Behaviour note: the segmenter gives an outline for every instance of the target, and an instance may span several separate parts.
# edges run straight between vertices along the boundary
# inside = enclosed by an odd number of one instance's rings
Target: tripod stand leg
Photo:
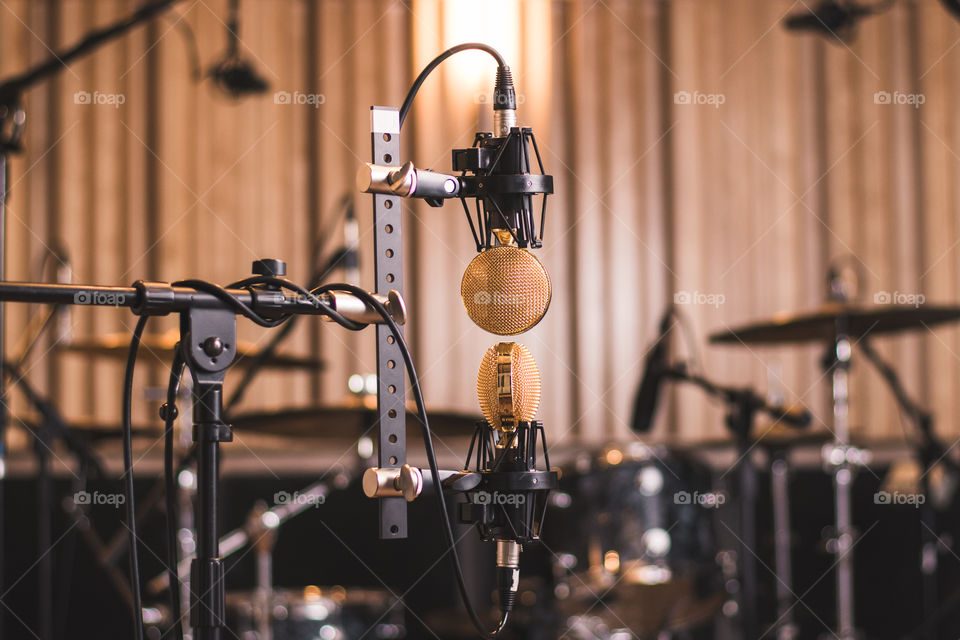
[[[6,377],[0,373],[0,591],[5,591],[5,547],[6,541],[3,533],[6,525],[5,501],[6,475],[5,469],[6,459],[6,434],[9,423],[9,411],[7,403],[6,384]],[[8,150],[0,147],[0,281],[5,280],[5,210],[8,191],[7,187],[8,169]],[[0,301],[0,362],[5,361],[4,322],[4,304]],[[4,635],[4,610],[0,606],[0,635]],[[4,144],[4,140],[0,140],[0,145]]]
[[[50,466],[50,456],[43,428],[36,436],[39,440],[37,447],[38,468],[37,477],[37,546],[39,562],[38,571],[38,635],[41,640],[52,640],[53,604],[53,555],[54,551],[51,547],[52,540],[53,481]]]

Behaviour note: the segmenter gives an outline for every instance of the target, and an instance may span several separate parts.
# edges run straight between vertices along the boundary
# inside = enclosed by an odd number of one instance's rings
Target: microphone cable
[[[231,284],[228,288],[243,288],[258,284],[278,286],[313,299],[320,309],[334,321],[351,330],[363,329],[365,325],[353,322],[336,312],[321,305],[316,295],[332,291],[345,291],[358,297],[375,309],[389,328],[403,357],[417,409],[428,463],[436,492],[438,505],[459,591],[471,621],[483,638],[494,639],[505,628],[510,612],[503,611],[495,629],[487,632],[469,596],[450,517],[446,508],[432,436],[420,382],[409,349],[397,324],[384,305],[367,291],[351,284],[328,284],[309,290],[283,278],[271,276],[254,276]],[[131,411],[134,375],[137,353],[149,316],[141,316],[134,330],[125,373],[123,400],[124,471],[128,526],[130,533],[130,575],[135,611],[135,640],[143,640],[142,605],[135,519],[132,464],[132,424]],[[179,578],[176,574],[175,524],[171,496],[175,491],[172,458],[172,422],[175,416],[172,403],[183,369],[182,360],[175,356],[167,392],[168,405],[165,414],[165,454],[164,467],[168,514],[167,529],[169,590],[172,607],[179,607]],[[236,312],[261,326],[274,327],[289,319],[290,313],[276,318],[266,318],[236,299],[223,287],[201,280],[181,280],[173,285],[192,287],[215,296]],[[183,637],[178,608],[173,613],[177,618],[177,635]]]
[[[164,471],[167,549],[166,558],[169,596],[174,635],[175,640],[183,640],[181,585],[178,572],[179,562],[177,548],[177,532],[179,525],[176,480],[174,469],[174,437],[173,424],[178,414],[176,399],[185,366],[178,342],[171,368],[166,397],[166,402],[161,409],[161,416],[164,420]]]
[[[510,613],[504,610],[496,628],[492,631],[486,630],[469,597],[449,513],[446,508],[435,451],[420,383],[407,345],[398,326],[383,304],[366,291],[353,285],[337,284],[314,289],[315,294],[321,290],[343,290],[359,297],[376,309],[393,334],[404,361],[418,413],[428,463],[436,492],[437,500],[460,594],[471,621],[483,638],[490,639],[496,638],[505,627]]]
[[[397,326],[384,306],[367,292],[352,285],[336,285],[344,290],[362,298],[375,308],[390,328],[403,357],[417,408],[429,467],[436,491],[437,500],[460,594],[471,621],[480,635],[486,639],[496,638],[505,628],[509,615],[509,611],[502,611],[500,619],[494,630],[488,632],[470,600],[449,514],[446,508],[432,437],[418,377],[407,346]],[[399,111],[399,127],[402,128],[416,95],[426,79],[442,62],[457,53],[468,50],[477,50],[486,52],[496,60],[499,70],[509,69],[503,57],[495,48],[483,43],[465,43],[451,47],[428,63],[414,81]]]
[[[507,66],[504,59],[498,51],[489,45],[482,43],[464,43],[450,48],[438,55],[424,68],[415,80],[410,89],[399,111],[399,124],[401,129],[411,106],[422,84],[433,70],[448,58],[457,53],[467,50],[479,50],[490,54],[496,61],[500,69]]]
[[[123,485],[125,496],[127,524],[129,535],[129,560],[130,582],[134,612],[134,640],[143,640],[143,614],[138,553],[137,548],[138,541],[134,497],[134,484],[132,454],[132,423],[131,410],[135,367],[139,345],[150,316],[140,316],[132,336],[125,371],[122,405],[123,455],[124,480]]]

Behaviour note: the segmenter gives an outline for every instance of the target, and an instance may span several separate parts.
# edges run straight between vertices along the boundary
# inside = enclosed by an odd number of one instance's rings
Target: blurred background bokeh
[[[361,230],[361,284],[373,288],[370,198],[355,192],[354,173],[370,156],[369,105],[398,106],[419,69],[445,47],[463,41],[487,41],[501,50],[515,71],[522,123],[534,127],[547,170],[556,177],[540,256],[553,278],[553,303],[545,321],[524,337],[543,373],[542,417],[554,442],[593,442],[627,438],[631,403],[660,314],[674,301],[689,320],[690,341],[675,340],[677,358],[689,353],[709,375],[731,384],[752,384],[813,411],[818,423],[830,423],[819,348],[723,348],[706,346],[706,333],[783,310],[809,309],[824,301],[827,262],[843,255],[861,272],[860,294],[867,304],[884,292],[923,296],[925,302],[955,302],[960,294],[960,222],[957,183],[960,137],[954,106],[960,86],[960,27],[935,0],[904,1],[869,22],[849,44],[787,32],[778,23],[803,2],[756,0],[527,0],[242,0],[241,51],[271,86],[265,94],[234,100],[199,78],[225,51],[226,0],[184,0],[175,11],[97,52],[27,94],[26,153],[13,159],[7,229],[8,280],[54,280],[52,253],[69,255],[75,282],[126,285],[138,279],[170,281],[190,276],[225,283],[244,277],[257,257],[283,257],[293,280],[307,279],[312,249],[325,229],[328,249],[341,243],[338,203],[347,195],[355,204]],[[404,202],[408,334],[430,406],[476,412],[475,376],[482,354],[496,340],[471,324],[459,301],[459,276],[476,251],[461,209]],[[493,66],[483,54],[464,54],[432,75],[415,103],[402,137],[403,158],[442,171],[450,169],[450,149],[470,145],[476,131],[489,129]],[[323,372],[265,373],[246,396],[246,409],[337,403],[348,397],[348,376],[375,371],[373,332],[350,333],[318,322],[301,322],[284,352],[322,357]],[[11,75],[136,8],[137,0],[4,0],[0,5],[0,75]],[[949,327],[875,341],[897,363],[908,389],[938,415],[937,430],[952,443],[960,428],[951,418],[959,410],[960,333]],[[38,347],[27,364],[29,378],[56,398],[67,417],[119,422],[122,364],[47,349]],[[723,435],[722,410],[685,388],[673,391],[651,437],[689,441]],[[855,365],[852,416],[855,431],[872,438],[901,438],[901,417],[873,372]],[[79,308],[71,314],[75,339],[130,331],[134,322],[127,311]],[[8,304],[6,337],[14,352],[36,307]],[[159,364],[138,369],[138,388],[163,385],[166,375]],[[138,419],[155,421],[157,402],[139,394]],[[262,344],[268,332],[241,321],[241,338]],[[155,332],[175,329],[175,318],[154,321]]]

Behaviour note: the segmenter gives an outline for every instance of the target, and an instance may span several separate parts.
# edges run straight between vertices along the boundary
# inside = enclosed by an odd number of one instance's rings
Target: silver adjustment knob
[[[403,497],[410,503],[419,496],[423,488],[423,478],[421,469],[405,464],[399,468],[367,468],[363,475],[362,484],[364,494],[369,498],[392,497]]]

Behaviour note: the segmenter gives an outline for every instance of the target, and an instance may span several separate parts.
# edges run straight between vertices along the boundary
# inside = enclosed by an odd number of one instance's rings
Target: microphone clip
[[[539,541],[549,491],[558,487],[560,474],[550,468],[543,426],[539,421],[520,421],[513,431],[498,431],[485,422],[478,423],[464,465],[464,470],[469,469],[471,459],[476,451],[475,468],[481,479],[473,491],[466,491],[467,501],[460,504],[460,523],[477,525],[482,540],[510,540],[522,545]],[[545,469],[538,468],[538,443],[542,452]]]
[[[518,247],[541,248],[542,234],[546,214],[547,196],[554,193],[553,176],[545,173],[535,136],[531,128],[513,126],[505,136],[498,137],[488,132],[477,133],[471,148],[454,149],[452,153],[452,169],[461,173],[460,179],[462,187],[460,198],[479,252],[493,247],[496,229],[509,229]],[[541,194],[539,231],[534,216],[533,198]],[[467,196],[476,199],[475,224],[466,201]],[[531,146],[536,160],[537,173],[532,173]]]

